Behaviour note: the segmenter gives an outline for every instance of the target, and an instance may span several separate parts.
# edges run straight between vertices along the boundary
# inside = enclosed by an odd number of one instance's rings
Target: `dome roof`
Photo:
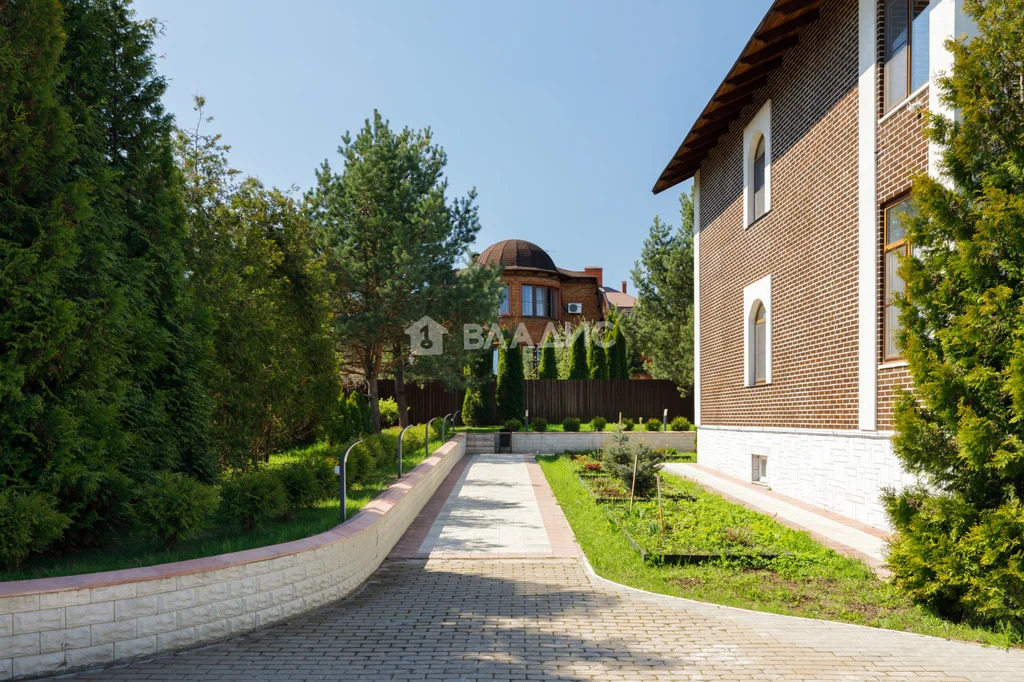
[[[506,268],[524,268],[556,272],[558,271],[552,259],[542,248],[528,241],[516,239],[511,239],[498,242],[486,248],[478,258],[478,262],[488,265],[500,265]]]

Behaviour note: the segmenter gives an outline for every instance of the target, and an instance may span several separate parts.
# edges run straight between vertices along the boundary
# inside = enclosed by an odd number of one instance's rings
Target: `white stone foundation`
[[[698,430],[697,443],[698,463],[746,481],[752,481],[751,455],[767,455],[767,484],[773,491],[823,508],[869,525],[889,530],[890,526],[880,500],[882,489],[887,487],[900,488],[913,484],[916,479],[904,471],[893,453],[890,440],[891,433],[881,432],[718,426],[702,425]]]

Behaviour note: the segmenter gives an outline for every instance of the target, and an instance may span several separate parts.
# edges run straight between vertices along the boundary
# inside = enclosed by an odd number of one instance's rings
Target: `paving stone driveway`
[[[1024,678],[1024,652],[996,650],[902,633],[752,612],[638,592],[595,578],[564,540],[568,531],[532,458],[482,456],[455,470],[438,496],[450,500],[461,495],[478,506],[487,487],[472,469],[482,464],[492,467],[491,474],[513,485],[500,487],[501,507],[509,510],[492,539],[474,531],[473,517],[449,511],[447,523],[464,524],[466,528],[432,533],[435,519],[445,507],[443,498],[425,510],[426,519],[414,528],[361,592],[339,603],[290,622],[205,648],[78,676],[98,680],[424,680],[542,679],[547,680],[797,679],[804,680],[944,679],[1005,680]],[[541,511],[551,551],[506,532],[506,544],[497,541],[503,525],[518,526],[515,515],[532,504]],[[479,551],[459,541],[459,558],[451,558],[451,538],[470,538]],[[521,544],[527,551],[517,559],[506,550]],[[533,534],[537,524],[528,520],[526,533]]]

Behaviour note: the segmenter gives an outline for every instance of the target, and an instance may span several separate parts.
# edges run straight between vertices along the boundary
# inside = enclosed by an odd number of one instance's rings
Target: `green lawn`
[[[0,571],[0,581],[51,577],[147,566],[227,553],[291,541],[324,532],[340,523],[340,500],[336,497],[319,503],[315,508],[297,510],[292,519],[275,521],[247,533],[235,525],[222,521],[195,538],[183,542],[173,550],[167,550],[159,540],[137,536],[129,527],[112,531],[99,548],[58,555],[51,554],[34,556],[16,571]],[[397,479],[397,457],[394,466],[374,473],[362,482],[349,485],[347,507],[349,519]],[[273,467],[305,457],[323,455],[326,446],[318,444],[271,456],[269,465]],[[403,470],[406,474],[426,457],[422,445],[418,451],[403,453]],[[430,451],[437,449],[442,443],[438,438],[430,442]]]
[[[1016,645],[1006,635],[943,620],[913,602],[893,586],[877,578],[866,564],[843,556],[814,542],[810,537],[707,492],[692,483],[667,474],[663,476],[666,491],[690,493],[697,501],[666,501],[666,540],[663,546],[655,502],[636,503],[631,516],[623,502],[597,503],[578,477],[580,466],[567,456],[542,456],[537,459],[577,538],[596,572],[609,580],[653,592],[762,611],[874,626],[1002,646]],[[734,552],[761,550],[785,553],[779,560],[745,559],[676,566],[643,561],[619,528],[625,525],[640,544],[653,551]]]

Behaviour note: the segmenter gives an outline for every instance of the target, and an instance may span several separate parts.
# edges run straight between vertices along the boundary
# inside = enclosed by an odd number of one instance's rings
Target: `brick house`
[[[567,322],[574,326],[584,321],[595,322],[604,320],[605,296],[602,290],[602,268],[589,266],[582,271],[574,271],[557,267],[550,256],[537,245],[524,240],[513,239],[499,242],[487,247],[478,257],[478,262],[489,265],[500,265],[503,269],[502,281],[505,285],[505,293],[499,309],[499,322],[503,328],[514,332],[520,324],[524,325],[534,344],[539,346],[549,323],[562,330]]]
[[[894,268],[907,248],[899,223],[915,173],[937,174],[938,150],[924,138],[922,110],[945,110],[933,80],[953,64],[944,39],[973,30],[958,0],[776,0],[655,184],[655,194],[692,177],[696,231],[695,238],[695,405],[700,463],[731,475],[769,485],[776,491],[878,527],[888,525],[879,498],[882,487],[911,484],[891,449],[894,389],[911,385],[907,369],[894,343],[897,321],[889,296],[902,285]]]

